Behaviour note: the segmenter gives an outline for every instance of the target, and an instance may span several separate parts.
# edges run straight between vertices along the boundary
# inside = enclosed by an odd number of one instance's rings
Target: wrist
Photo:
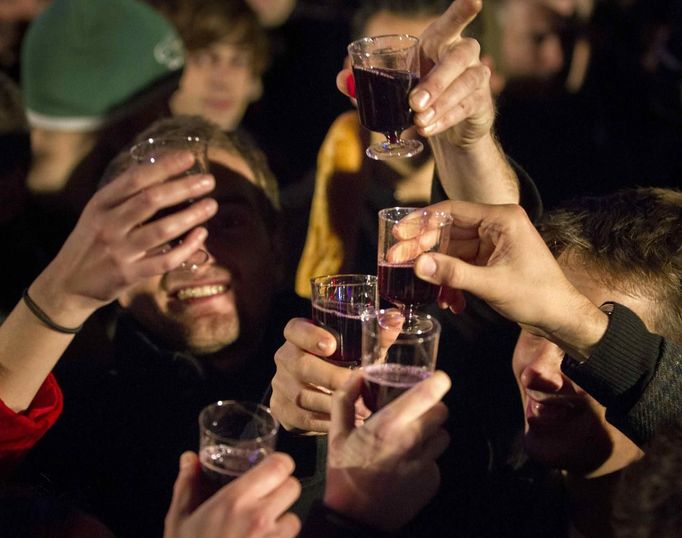
[[[586,298],[580,294],[576,306],[564,309],[565,319],[558,328],[549,333],[549,339],[553,341],[577,361],[583,361],[588,359],[607,331],[609,320],[608,314]]]
[[[82,325],[91,314],[98,308],[87,304],[83,297],[66,292],[56,280],[43,273],[27,288],[31,298],[49,318],[59,325],[66,327],[76,327]]]

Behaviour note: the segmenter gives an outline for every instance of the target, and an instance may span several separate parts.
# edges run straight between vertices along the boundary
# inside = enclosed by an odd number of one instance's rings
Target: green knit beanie
[[[22,43],[21,82],[29,121],[32,126],[71,131],[84,131],[96,129],[106,121],[110,113],[133,96],[171,72],[180,69],[184,62],[183,49],[180,39],[168,21],[150,7],[135,0],[54,0],[31,25]]]

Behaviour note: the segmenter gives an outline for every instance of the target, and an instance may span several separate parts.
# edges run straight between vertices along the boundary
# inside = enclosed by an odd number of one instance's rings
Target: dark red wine
[[[262,448],[240,448],[223,445],[210,445],[203,448],[200,452],[199,456],[202,472],[201,484],[203,495],[207,497],[240,476],[258,463],[268,455],[268,451]]]
[[[330,308],[323,308],[318,305],[313,305],[312,316],[314,321],[319,325],[323,327],[335,336],[337,344],[335,353],[325,359],[337,365],[347,367],[360,365],[361,360],[362,324],[360,315],[354,316],[344,314]]]
[[[374,364],[364,368],[363,372],[364,384],[362,394],[363,400],[368,409],[375,412],[395,399],[415,384],[430,376],[432,372],[423,367],[386,363],[382,364]]]
[[[419,75],[407,71],[376,68],[370,69],[354,67],[353,71],[360,118],[363,125],[370,130],[386,134],[397,135],[412,125],[413,112],[409,106],[408,97],[411,90],[419,81]]]
[[[408,307],[414,307],[434,302],[438,296],[439,286],[431,284],[417,277],[414,273],[413,264],[378,264],[378,279],[379,293],[382,298],[396,305]]]

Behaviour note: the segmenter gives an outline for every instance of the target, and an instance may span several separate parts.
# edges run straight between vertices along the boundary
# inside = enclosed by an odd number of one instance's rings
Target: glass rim
[[[208,435],[212,436],[221,441],[224,441],[237,443],[246,441],[259,443],[263,441],[268,441],[277,435],[280,425],[279,421],[273,415],[270,407],[260,403],[248,401],[232,400],[219,400],[210,404],[203,408],[199,415],[200,432],[201,436]],[[234,438],[218,434],[212,431],[204,425],[206,414],[216,408],[231,406],[236,405],[244,407],[255,415],[257,412],[261,412],[263,416],[269,418],[273,424],[266,434],[257,436],[247,439]]]
[[[414,47],[419,45],[420,41],[418,37],[407,33],[400,33],[396,34],[383,34],[376,36],[366,36],[353,41],[346,47],[349,54],[380,55],[394,54],[397,52]],[[374,43],[380,40],[386,40],[389,38],[396,39],[399,41],[404,41],[408,44],[406,46],[396,50],[371,52],[362,49],[361,46],[370,43]]]
[[[371,284],[377,284],[377,275],[347,273],[349,274],[332,274],[315,276],[310,278],[311,287],[324,282],[328,279],[336,278],[341,279],[338,283],[333,283],[335,284],[347,286],[355,286]]]
[[[183,143],[198,144],[203,144],[205,148],[208,148],[208,141],[204,137],[191,135],[183,136],[178,135],[176,136],[165,136],[149,137],[134,144],[129,148],[129,153],[132,158],[136,160],[145,156],[140,153],[141,148],[145,148],[159,143],[166,142],[170,144],[177,143],[177,150],[188,149],[181,146]]]
[[[396,206],[394,207],[381,209],[378,213],[379,219],[395,224],[401,221],[407,216],[415,212],[420,211],[422,212],[422,217],[428,217],[435,216],[438,222],[438,226],[442,227],[452,223],[453,220],[452,215],[444,211],[433,211],[426,208],[410,207],[404,207]],[[390,212],[404,212],[403,216],[397,217],[389,216]]]

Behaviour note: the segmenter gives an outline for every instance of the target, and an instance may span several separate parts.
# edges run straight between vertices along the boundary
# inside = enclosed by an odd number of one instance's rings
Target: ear
[[[249,93],[250,102],[252,103],[257,101],[261,98],[263,93],[263,89],[262,78],[254,76],[251,82],[251,90]]]

